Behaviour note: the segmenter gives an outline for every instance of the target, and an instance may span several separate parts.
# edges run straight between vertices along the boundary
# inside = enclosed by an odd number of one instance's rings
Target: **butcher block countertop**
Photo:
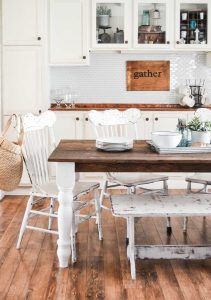
[[[143,111],[195,111],[196,109],[197,108],[193,108],[183,107],[178,104],[134,104],[130,103],[132,104],[108,103],[104,103],[98,104],[92,103],[88,104],[84,103],[77,103],[74,108],[67,107],[65,104],[61,104],[60,108],[57,107],[56,104],[51,104],[51,108],[49,108],[53,111],[82,111],[97,110],[114,109],[118,109],[123,110],[129,108],[137,108]],[[204,108],[210,108],[211,110],[211,106],[204,106]]]

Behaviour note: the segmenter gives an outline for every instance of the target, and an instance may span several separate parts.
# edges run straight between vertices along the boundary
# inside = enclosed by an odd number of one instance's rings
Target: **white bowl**
[[[181,134],[177,132],[165,131],[156,131],[158,132],[154,132],[150,135],[152,136],[152,141],[157,147],[162,148],[174,148],[178,146],[181,140],[182,136]]]

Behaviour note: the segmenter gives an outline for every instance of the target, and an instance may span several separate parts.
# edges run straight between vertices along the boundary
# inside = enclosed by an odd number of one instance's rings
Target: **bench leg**
[[[172,232],[171,222],[171,218],[169,217],[167,217],[167,234],[171,234]]]
[[[186,233],[187,231],[187,229],[188,217],[184,217],[183,228],[183,232]]]
[[[136,275],[135,258],[135,252],[134,237],[135,239],[134,230],[134,217],[129,217],[129,247],[130,262],[131,272],[131,276],[134,281],[136,279]]]

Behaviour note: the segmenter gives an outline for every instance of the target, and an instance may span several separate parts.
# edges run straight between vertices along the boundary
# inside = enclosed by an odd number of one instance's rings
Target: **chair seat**
[[[174,195],[164,196],[157,194],[153,194],[149,195],[142,195],[141,197],[137,195],[120,195],[112,196],[111,199],[112,211],[115,216],[119,216],[126,217],[130,216],[137,217],[147,217],[182,216],[206,216],[211,215],[211,200],[210,195],[206,194],[194,194]]]
[[[151,173],[110,173],[109,180],[112,180],[112,182],[115,182],[120,184],[124,186],[137,186],[139,185],[152,183],[161,181],[168,180],[168,176],[164,176]]]
[[[186,178],[187,183],[188,182],[192,182],[195,183],[204,184],[211,185],[211,178],[210,174],[196,174],[198,175],[194,175]]]
[[[51,182],[41,185],[37,188],[33,190],[33,194],[35,195],[42,196],[57,198],[58,197],[58,193],[59,191],[57,185],[55,181],[51,181]],[[75,185],[73,192],[74,200],[77,200],[77,198],[84,194],[88,193],[93,190],[99,188],[99,183],[93,182],[76,182]]]

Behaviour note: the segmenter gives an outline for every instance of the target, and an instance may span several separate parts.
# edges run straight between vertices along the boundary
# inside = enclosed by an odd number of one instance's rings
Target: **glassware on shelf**
[[[187,21],[187,20],[188,13],[187,12],[183,12],[182,11],[181,16],[182,21]]]
[[[75,105],[79,98],[79,96],[78,92],[74,91],[72,91],[71,98],[72,108],[75,108]]]
[[[142,20],[142,25],[147,26],[151,25],[150,24],[150,14],[149,10],[145,10],[143,11]]]
[[[200,20],[204,20],[204,12],[202,12],[204,11],[200,12],[199,17],[200,15]]]
[[[61,106],[61,104],[64,100],[64,95],[62,95],[62,90],[60,89],[52,89],[51,92],[51,100],[55,102],[56,102],[56,105],[59,109]]]
[[[192,20],[194,19],[190,20],[190,22],[189,26],[191,30],[195,30],[197,26],[197,24],[196,20]]]
[[[157,26],[158,24],[158,20],[160,20],[160,11],[158,9],[156,4],[154,4],[154,9],[152,13],[152,18],[154,22],[154,25]]]

